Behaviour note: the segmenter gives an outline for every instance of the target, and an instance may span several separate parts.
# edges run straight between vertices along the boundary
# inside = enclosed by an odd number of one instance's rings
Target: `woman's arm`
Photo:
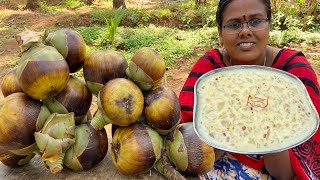
[[[272,67],[286,71],[296,76],[303,82],[314,105],[318,113],[320,113],[320,93],[318,81],[317,77],[309,62],[303,54],[303,53],[290,49],[285,49],[277,55],[278,59],[275,62]],[[315,179],[320,176],[319,166],[315,166],[313,162],[316,162],[318,157],[317,148],[320,144],[320,129],[318,129],[314,136],[304,143],[287,151],[284,153],[286,158],[290,157],[290,162],[295,174],[298,179]],[[265,162],[268,163],[268,172],[270,168],[270,173],[278,173],[273,167],[271,167],[273,159],[277,159],[277,156],[268,157],[268,154]],[[316,152],[314,153],[307,153],[309,152]],[[282,167],[276,166],[281,169]],[[309,146],[310,143],[313,146]],[[284,163],[283,161],[278,163]],[[278,174],[273,174],[276,176]],[[279,153],[280,155],[283,153]]]
[[[288,151],[284,151],[280,152],[271,154],[266,154],[263,156],[264,160],[265,167],[271,176],[272,176],[278,180],[293,180],[295,177],[295,175],[290,162],[289,153]]]

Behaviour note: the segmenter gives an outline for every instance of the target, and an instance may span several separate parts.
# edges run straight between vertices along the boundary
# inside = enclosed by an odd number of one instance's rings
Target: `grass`
[[[13,59],[12,59],[9,61],[0,61],[0,67],[8,69],[12,69],[16,67],[17,66],[17,62],[19,58],[17,57]],[[1,51],[0,53],[2,53]]]
[[[275,30],[271,31],[270,36],[270,40],[269,44],[272,45],[280,47],[288,46],[291,43],[299,44],[304,43],[310,46],[312,46],[316,45],[320,43],[320,33],[310,32],[304,32],[301,30],[296,28],[292,28],[292,29],[285,30],[279,31],[280,30]]]
[[[0,31],[3,31],[16,29],[16,27],[15,26],[11,26],[5,25],[4,21],[0,20]]]
[[[124,24],[134,26],[140,26],[142,25],[147,26],[150,24],[154,24],[162,21],[175,22],[181,26],[181,28],[197,28],[205,26],[209,27],[213,27],[215,24],[215,15],[216,7],[209,4],[205,6],[196,7],[193,1],[186,1],[186,3],[174,4],[167,4],[163,6],[156,8],[145,9],[129,8],[125,9],[125,13],[123,18]],[[101,25],[105,23],[105,18],[109,19],[115,15],[115,9],[108,7],[103,7],[99,9],[95,9],[90,12],[93,22]]]
[[[162,55],[166,62],[167,66],[175,66],[175,59],[183,56],[193,54],[194,47],[201,46],[206,46],[216,44],[217,40],[217,32],[215,28],[203,28],[196,30],[180,30],[176,28],[158,27],[153,26],[133,28],[129,28],[119,27],[117,36],[116,37],[114,45],[103,44],[107,41],[105,36],[103,34],[104,27],[94,26],[96,27],[82,27],[77,29],[82,35],[88,46],[89,46],[88,51],[89,53],[94,51],[98,49],[113,49],[118,51],[122,53],[127,60],[130,60],[136,50],[142,47],[151,47],[155,49]],[[116,49],[121,45],[122,49]]]
[[[71,7],[76,7],[82,6],[86,5],[82,2],[77,0],[66,0],[64,3],[65,5]]]
[[[88,46],[88,51],[89,53],[99,49],[113,49],[119,51],[125,56],[129,61],[136,50],[142,47],[151,47],[157,50],[162,55],[166,62],[167,66],[174,66],[177,58],[192,54],[195,47],[207,46],[211,46],[213,47],[218,45],[218,33],[216,27],[207,27],[195,29],[188,29],[184,30],[176,28],[162,27],[157,27],[153,25],[148,26],[142,26],[134,28],[126,27],[119,27],[118,31],[116,35],[114,45],[108,44],[107,37],[103,34],[105,26],[82,27],[76,28],[82,35]],[[305,44],[307,47],[316,45],[320,43],[320,33],[304,32],[294,29],[282,31],[274,30],[270,32],[270,40],[269,44],[279,47],[285,47],[291,44]]]
[[[42,11],[48,13],[54,13],[68,11],[67,7],[68,8],[73,8],[78,7],[85,6],[85,3],[82,2],[78,0],[61,0],[57,5],[53,6],[49,6],[44,2],[40,2],[41,10]]]
[[[42,11],[46,13],[54,13],[67,11],[66,7],[58,6],[48,6],[44,3],[42,2],[40,3],[41,11]]]

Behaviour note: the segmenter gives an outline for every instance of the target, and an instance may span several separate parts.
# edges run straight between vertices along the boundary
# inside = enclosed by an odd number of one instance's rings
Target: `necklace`
[[[267,59],[265,55],[264,58],[263,66],[266,66],[266,61]],[[231,66],[233,66],[231,58],[229,58],[229,62]]]

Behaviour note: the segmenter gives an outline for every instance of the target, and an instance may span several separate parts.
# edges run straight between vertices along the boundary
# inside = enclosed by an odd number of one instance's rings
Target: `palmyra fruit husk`
[[[77,71],[81,69],[83,66],[86,54],[86,44],[81,34],[74,30],[70,29],[62,29],[49,33],[45,40],[47,45],[49,45],[55,47],[62,56],[63,56],[67,63],[69,67],[70,72],[72,73]]]
[[[125,70],[127,69],[128,65],[127,61],[121,53],[113,50],[99,50],[94,52],[90,55],[86,57],[83,68],[84,78],[88,87],[92,93],[92,94],[97,95],[102,86],[108,82],[109,81],[116,78],[124,78],[125,76]]]
[[[170,180],[186,180],[186,178],[178,171],[172,165],[172,164],[168,158],[167,155],[166,151],[164,150],[161,157],[156,163],[154,166],[154,169],[158,171],[160,173],[165,177]]]
[[[0,144],[1,150],[0,161],[5,161],[5,164],[13,164],[16,162],[9,162],[19,159],[17,163],[19,165],[26,163],[34,156],[34,152],[37,148],[35,142],[34,136],[34,132],[39,131],[42,127],[50,113],[48,109],[39,101],[31,98],[24,93],[18,92],[9,95],[3,99],[0,105]],[[11,153],[20,157],[15,157],[10,154]],[[23,158],[20,156],[24,156],[26,158]]]
[[[80,79],[74,76],[70,75],[70,77],[66,87],[58,94],[54,97],[43,100],[44,104],[47,106],[51,113],[55,113],[66,114],[70,112],[73,112],[75,116],[75,120],[76,124],[80,124],[86,120],[86,116],[89,111],[92,101],[92,95],[91,93],[84,82]]]
[[[142,173],[149,171],[160,158],[163,145],[163,140],[161,136],[154,130],[146,125],[139,122],[137,122],[125,127],[119,127],[115,132],[112,138],[111,151],[112,161],[117,170],[121,173],[125,175],[134,175]]]
[[[129,80],[124,78],[117,78],[112,80],[111,80],[102,87],[99,93],[97,102],[98,106],[98,110],[91,121],[91,125],[96,129],[102,129],[105,125],[110,124],[114,124],[120,126],[126,126],[133,123],[139,119],[143,112],[144,104],[144,98],[142,92],[136,84]]]
[[[202,141],[197,135],[194,130],[192,121],[178,125],[176,129],[167,136],[166,135],[165,146],[169,159],[174,165],[178,171],[184,174],[190,175],[194,175],[203,174],[209,172],[212,168],[215,161],[215,157],[214,148],[213,148]]]
[[[161,83],[161,79],[162,79],[165,73],[166,68],[164,59],[162,57],[156,50],[149,47],[144,47],[137,50],[129,63],[129,67],[126,71],[127,76],[132,80],[144,91],[146,91],[157,85]]]
[[[74,171],[90,169],[102,161],[105,157],[107,153],[108,149],[108,139],[107,134],[105,129],[97,130],[97,131],[91,126],[89,122],[76,126],[75,135],[75,144],[68,149],[65,156],[64,161],[64,165],[70,169],[74,170]]]
[[[43,127],[39,132],[35,132],[34,135],[35,140],[38,147],[41,158],[53,174],[59,172],[63,169],[63,161],[65,154],[66,150],[70,148],[75,142],[75,128],[74,113],[62,114],[52,113],[47,119]]]
[[[164,86],[158,86],[144,93],[145,102],[144,115],[146,121],[148,125],[154,129],[159,133],[163,135],[167,134],[175,129],[180,122],[181,118],[180,109],[180,104],[177,96],[173,90]]]

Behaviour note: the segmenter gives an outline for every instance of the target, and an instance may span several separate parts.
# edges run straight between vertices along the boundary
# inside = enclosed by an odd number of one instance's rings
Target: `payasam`
[[[214,147],[232,152],[250,154],[263,154],[273,152],[279,152],[298,145],[307,140],[315,133],[319,125],[319,116],[302,82],[295,76],[281,70],[262,66],[246,65],[221,68],[207,73],[198,79],[195,88],[194,122],[196,131],[202,140],[208,144]]]

